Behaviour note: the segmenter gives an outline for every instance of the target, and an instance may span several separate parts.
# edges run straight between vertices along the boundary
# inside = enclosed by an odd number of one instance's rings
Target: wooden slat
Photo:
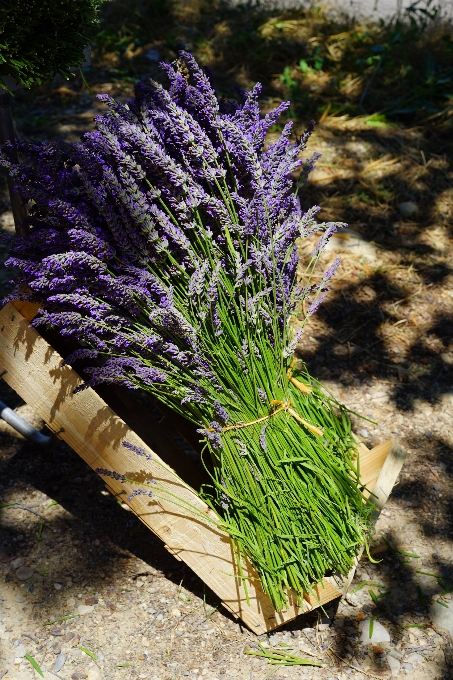
[[[162,437],[163,445],[159,447],[159,425],[155,425],[155,446],[152,450],[105,402],[94,390],[90,389],[74,394],[74,389],[83,382],[75,371],[68,366],[63,366],[61,357],[29,324],[11,303],[0,311],[0,372],[6,369],[5,380],[43,419],[52,431],[69,444],[93,469],[104,468],[121,472],[139,483],[153,477],[170,493],[175,494],[187,504],[182,508],[167,500],[161,494],[159,498],[135,497],[128,503],[133,512],[157,535],[162,539],[169,550],[188,565],[219,597],[227,609],[240,618],[256,633],[261,634],[295,618],[298,614],[330,601],[340,595],[343,589],[344,578],[327,577],[316,587],[317,597],[305,595],[303,609],[297,605],[295,594],[290,595],[288,609],[277,613],[255,579],[253,569],[248,565],[246,572],[252,579],[248,584],[249,606],[240,580],[232,575],[238,573],[229,536],[208,521],[215,516],[205,503],[174,473],[172,469],[154,449],[159,448],[160,454],[169,443],[168,435]],[[377,478],[389,447],[383,445],[371,451],[362,446],[359,454],[366,479],[372,481]],[[109,478],[108,483],[113,493],[125,499],[135,485],[121,483]],[[152,458],[148,461],[127,451],[121,444],[125,440],[141,448]]]

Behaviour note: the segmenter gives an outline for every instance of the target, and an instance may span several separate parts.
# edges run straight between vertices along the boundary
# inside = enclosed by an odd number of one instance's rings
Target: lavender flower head
[[[208,78],[189,53],[179,55],[186,68],[184,77],[176,65],[163,64],[169,87],[150,81],[137,83],[134,98],[124,104],[99,94],[107,109],[96,117],[96,131],[85,134],[79,143],[36,144],[18,140],[17,148],[34,162],[26,165],[14,164],[11,142],[2,146],[0,162],[9,172],[24,200],[34,201],[27,219],[31,238],[15,240],[7,265],[19,271],[11,300],[27,289],[27,297],[43,305],[34,325],[49,324],[82,346],[66,362],[91,361],[83,388],[105,382],[145,389],[199,425],[214,447],[221,448],[222,430],[209,431],[211,420],[222,425],[256,417],[256,409],[268,410],[263,375],[273,386],[279,379],[260,372],[266,353],[274,355],[276,371],[280,370],[282,352],[285,362],[295,349],[288,323],[302,297],[296,293],[297,241],[325,228],[313,255],[318,258],[338,224],[316,224],[317,206],[303,213],[291,175],[299,171],[302,185],[318,156],[301,157],[312,128],[293,141],[291,123],[286,124],[279,138],[265,148],[266,133],[290,102],[284,102],[264,117],[258,104],[259,86],[240,95],[241,101],[219,100]],[[246,413],[239,397],[243,390],[260,397]],[[220,358],[218,346],[237,337],[236,346]],[[314,313],[322,296],[312,292],[309,314]],[[325,274],[319,291],[327,289],[333,269]]]

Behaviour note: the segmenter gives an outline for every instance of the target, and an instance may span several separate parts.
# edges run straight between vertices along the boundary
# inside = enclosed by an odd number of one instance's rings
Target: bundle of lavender
[[[96,118],[96,131],[85,135],[79,144],[33,144],[19,141],[19,149],[34,162],[15,167],[4,147],[2,163],[14,177],[23,197],[34,202],[29,216],[30,238],[15,240],[8,264],[20,270],[11,299],[25,295],[43,305],[34,325],[49,324],[82,344],[67,361],[91,360],[87,384],[118,383],[147,391],[197,425],[213,460],[212,486],[201,492],[235,543],[239,565],[250,560],[277,610],[286,604],[288,587],[300,596],[329,571],[347,572],[369,533],[371,508],[362,495],[348,416],[304,371],[295,371],[293,356],[304,323],[295,331],[289,321],[305,302],[306,320],[316,312],[338,264],[337,260],[316,286],[311,278],[321,253],[338,225],[316,223],[317,207],[303,213],[290,174],[300,168],[301,186],[316,159],[299,159],[311,130],[292,143],[289,123],[275,142],[264,148],[266,132],[290,103],[284,103],[263,118],[258,105],[259,84],[238,102],[218,100],[208,79],[189,53],[183,53],[176,65],[163,65],[170,83],[168,90],[154,82],[138,83],[134,99],[123,105],[101,94],[109,110]],[[297,281],[298,249],[295,241],[323,232],[301,279]]]

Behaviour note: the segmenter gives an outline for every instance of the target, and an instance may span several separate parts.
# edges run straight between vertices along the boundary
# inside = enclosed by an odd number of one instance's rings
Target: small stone
[[[441,359],[448,365],[453,365],[453,353],[441,353],[440,356]]]
[[[18,557],[11,561],[10,565],[10,569],[14,571],[16,570],[23,565],[24,561],[24,557]]]
[[[420,654],[414,653],[412,653],[405,657],[405,662],[409,663],[414,666],[416,667],[420,664],[425,662],[425,660]]]
[[[437,602],[433,602],[430,608],[430,617],[435,627],[441,628],[446,630],[450,635],[453,640],[453,605],[449,605],[447,608],[443,606]]]
[[[176,617],[180,617],[181,615],[181,611],[177,608],[173,608],[170,613],[172,616]]]
[[[358,597],[353,593],[349,594],[346,594],[345,598],[348,604],[349,604],[354,607],[357,607],[359,602]]]
[[[22,643],[18,643],[20,644],[16,646],[14,650],[15,657],[21,659],[26,656],[25,655],[27,652],[25,647]]]
[[[368,438],[369,434],[367,430],[365,429],[360,429],[359,431],[358,429],[358,434],[364,438]]]
[[[397,677],[399,674],[401,669],[401,665],[400,661],[392,656],[388,656],[387,659],[388,664],[391,672],[392,677]]]
[[[361,644],[372,644],[390,642],[390,636],[387,630],[378,621],[374,620],[373,631],[370,638],[370,619],[365,619],[359,623],[359,629],[361,633]]]
[[[23,581],[25,581],[29,579],[33,576],[34,572],[34,570],[30,567],[19,567],[21,568],[17,569],[15,573],[18,580]]]
[[[55,641],[51,647],[52,651],[55,655],[59,655],[61,652],[61,645],[59,641]]]
[[[437,664],[441,666],[445,666],[445,654],[443,650],[439,648],[435,650],[433,656],[433,661]]]
[[[58,591],[62,589],[63,587],[63,585],[59,583],[54,583],[54,588]]]
[[[78,605],[77,609],[80,616],[83,616],[92,613],[94,610],[94,606],[90,605]]]
[[[98,604],[98,599],[95,597],[90,597],[85,599],[85,604],[88,605],[93,605]]]
[[[99,670],[95,667],[88,669],[88,680],[101,680],[101,678]]]
[[[391,649],[388,653],[389,656],[401,661],[402,657],[403,659],[404,654],[395,649]]]
[[[16,537],[16,539],[19,543],[20,542],[24,540],[24,535],[21,534]]]
[[[100,544],[100,540],[98,539],[94,539],[96,540],[93,540],[92,544],[95,546],[99,546]]]
[[[63,667],[66,661],[66,655],[62,653],[59,653],[56,658],[53,670],[55,672],[59,672]]]
[[[0,562],[2,563],[6,562],[10,562],[12,556],[5,550],[2,548],[0,548]],[[17,558],[20,559],[24,559],[22,558]]]
[[[76,672],[71,675],[71,680],[85,680],[87,677],[88,676],[84,673]]]
[[[418,207],[414,202],[410,201],[406,201],[399,204],[398,207],[401,213],[405,218],[409,218],[414,215],[418,212]]]
[[[75,633],[71,631],[66,634],[63,639],[64,639],[65,642],[68,642],[74,638],[75,634]]]

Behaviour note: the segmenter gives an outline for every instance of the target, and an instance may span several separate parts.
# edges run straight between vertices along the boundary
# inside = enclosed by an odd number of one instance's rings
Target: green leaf
[[[446,608],[450,608],[448,607],[450,606],[440,600],[439,598],[436,602]]]
[[[373,633],[374,629],[374,625],[375,619],[373,618],[371,618],[369,624],[369,637],[371,640]]]
[[[87,655],[95,660],[98,660],[98,657],[92,652],[86,648],[82,646],[77,647]]]
[[[259,641],[258,643],[261,651],[255,651],[248,649],[244,650],[244,654],[263,658],[268,660],[270,665],[292,666],[295,665],[307,665],[319,667],[323,667],[325,665],[320,662],[303,658],[289,653],[285,650],[271,649],[266,649]]]
[[[352,593],[354,593],[361,589],[365,586],[372,586],[381,588],[385,588],[384,584],[377,583],[366,581],[364,581],[360,583],[352,590]]]
[[[376,594],[373,590],[370,590],[368,591],[370,595],[373,600],[373,601],[376,605],[380,604],[378,602],[378,598]],[[371,635],[370,636],[371,638]]]
[[[44,675],[39,665],[35,659],[27,653],[26,652],[25,657],[37,672],[40,676],[44,678]]]
[[[116,664],[117,669],[118,668],[127,667],[135,667],[135,665],[134,664],[124,663],[122,664]]]
[[[46,622],[42,625],[51,625],[75,618],[77,618],[81,616],[78,614],[74,614],[72,615],[68,615],[64,617],[58,618],[51,621]]]
[[[0,503],[0,508],[3,508],[16,505],[19,503],[17,502],[9,501],[11,502]]]

